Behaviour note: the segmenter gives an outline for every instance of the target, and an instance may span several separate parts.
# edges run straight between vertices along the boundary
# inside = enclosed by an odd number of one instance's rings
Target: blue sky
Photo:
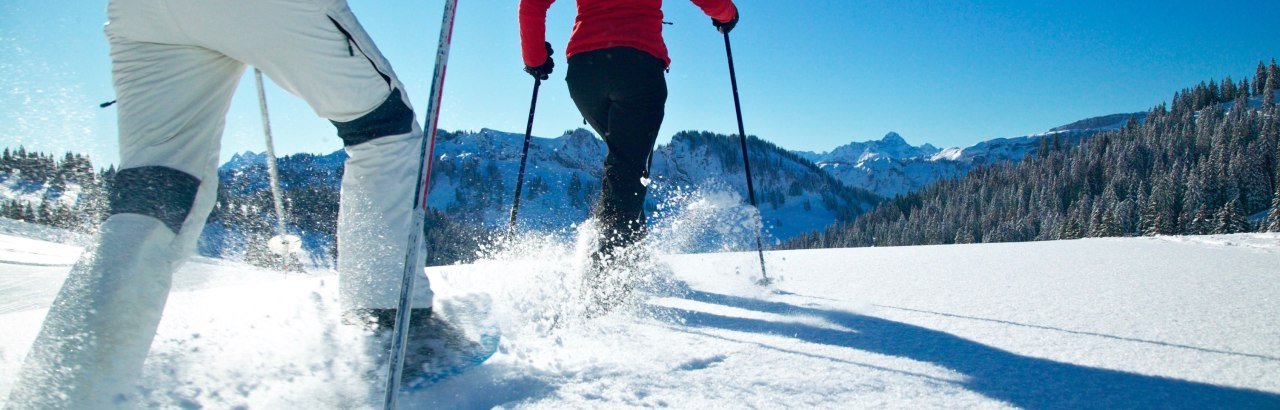
[[[1211,78],[1252,76],[1256,62],[1280,55],[1280,1],[965,1],[741,0],[742,22],[732,35],[747,131],[790,149],[822,151],[853,141],[875,139],[895,130],[912,143],[963,147],[989,138],[1025,135],[1091,116],[1145,110],[1170,98],[1175,91]],[[75,0],[0,0],[0,125],[0,146],[22,146],[57,153],[69,150],[89,153],[100,163],[116,161],[114,109],[97,109],[97,103],[113,99],[106,42],[101,33],[106,1]],[[533,80],[521,71],[516,18],[517,0],[461,0],[440,126],[446,129],[523,131]],[[668,76],[670,96],[660,142],[686,128],[732,134],[736,129],[722,39],[696,7],[686,0],[664,0],[665,36],[674,61]],[[425,108],[443,0],[350,0],[351,6],[406,83],[417,108]],[[299,100],[267,84],[278,153],[328,153],[342,146],[330,126]],[[251,75],[246,75],[234,102],[223,144],[223,159],[235,152],[265,150]],[[583,124],[564,87],[564,54],[557,55],[558,70],[542,90],[534,135],[551,137]],[[570,33],[576,3],[562,0],[553,5],[548,20],[548,39],[562,51]]]

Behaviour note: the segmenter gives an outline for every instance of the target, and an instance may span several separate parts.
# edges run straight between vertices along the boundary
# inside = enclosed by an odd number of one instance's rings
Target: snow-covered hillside
[[[508,220],[524,135],[485,129],[478,132],[442,132],[437,139],[429,205],[461,223],[504,228]],[[751,152],[757,197],[762,209],[766,238],[783,240],[848,219],[870,208],[878,199],[872,194],[845,186],[802,157],[771,144],[753,139]],[[530,146],[519,222],[526,230],[562,231],[586,220],[598,196],[606,144],[589,131],[577,129],[555,138],[533,138]],[[716,190],[746,198],[746,188],[738,139],[707,133],[681,132],[670,143],[656,147],[652,159],[649,210],[651,214],[674,196],[686,196],[690,191]],[[340,151],[324,156],[301,154],[280,159],[281,179],[289,197],[291,187],[320,186],[336,194],[345,153]],[[235,196],[230,202],[255,195],[265,197],[267,185],[265,155],[248,152],[236,155],[220,168],[224,195]],[[227,255],[225,248],[238,246],[243,240],[228,241],[219,221],[213,220],[206,234],[202,254]],[[261,209],[265,218],[269,207]]]
[[[786,239],[838,221],[846,221],[870,209],[880,199],[870,192],[847,187],[807,159],[769,143],[751,138],[748,143],[756,195],[767,237]],[[729,192],[744,198],[748,196],[739,138],[704,133],[680,132],[669,143],[658,147],[653,153],[651,171],[657,188],[651,198],[651,205],[657,206],[670,202],[672,194],[680,195],[689,190]]]
[[[427,275],[441,296],[478,292],[492,296],[504,334],[500,353],[481,368],[403,398],[409,408],[582,408],[659,406],[685,408],[766,407],[868,408],[1280,408],[1280,270],[1280,237],[1274,234],[1084,240],[1030,243],[772,252],[765,255],[776,284],[766,289],[752,284],[759,270],[753,253],[675,255],[683,229],[660,230],[656,273],[633,309],[549,329],[550,314],[574,307],[579,247],[543,238],[528,238],[475,264],[428,269]],[[376,408],[380,383],[361,378],[381,365],[365,354],[365,334],[339,324],[333,272],[287,276],[221,260],[197,259],[182,268],[141,381],[144,406],[172,408]],[[9,225],[0,241],[0,399],[4,400],[47,306],[74,259],[77,245],[40,241],[27,225]]]

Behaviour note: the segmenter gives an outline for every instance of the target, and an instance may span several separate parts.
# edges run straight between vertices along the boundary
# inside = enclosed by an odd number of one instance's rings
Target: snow
[[[754,252],[676,255],[689,228],[658,227],[652,247],[659,255],[634,306],[598,319],[557,321],[557,316],[573,310],[584,245],[531,236],[493,249],[478,263],[428,269],[427,274],[441,298],[476,292],[492,295],[504,336],[499,353],[481,368],[403,398],[409,408],[794,407],[987,408],[1280,407],[1280,236],[1275,234],[1101,239],[1050,242],[767,252],[767,266],[776,283],[769,289],[752,284],[760,272]],[[378,406],[381,383],[367,378],[381,367],[362,332],[339,324],[334,272],[283,275],[228,261],[198,258],[181,268],[142,380],[142,403],[148,407],[366,408]],[[12,226],[0,233],[0,347],[0,400],[7,400],[9,386],[79,245]],[[699,206],[716,206],[714,197]]]

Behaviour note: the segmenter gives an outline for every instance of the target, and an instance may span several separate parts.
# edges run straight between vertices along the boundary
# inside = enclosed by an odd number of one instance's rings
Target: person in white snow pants
[[[405,259],[423,136],[402,84],[343,0],[110,0],[105,34],[109,40],[118,108],[120,164],[110,197],[110,215],[102,225],[95,245],[75,265],[52,306],[8,399],[10,408],[94,408],[141,405],[130,401],[169,293],[172,274],[189,256],[215,202],[220,141],[233,93],[247,65],[258,67],[279,86],[305,100],[318,115],[333,122],[348,154],[342,185],[338,232],[339,300],[347,313],[394,317]],[[424,276],[412,294],[415,307],[430,308],[432,296]]]

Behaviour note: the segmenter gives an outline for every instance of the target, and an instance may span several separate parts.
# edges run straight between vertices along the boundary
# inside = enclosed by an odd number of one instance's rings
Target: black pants
[[[664,62],[650,54],[628,47],[616,47],[577,54],[568,59],[567,81],[571,97],[586,120],[607,144],[608,152],[604,165],[601,196],[594,212],[603,234],[600,252],[606,254],[617,248],[628,246],[643,236],[646,187],[640,180],[648,175],[650,158],[663,118],[667,91],[664,74]]]

